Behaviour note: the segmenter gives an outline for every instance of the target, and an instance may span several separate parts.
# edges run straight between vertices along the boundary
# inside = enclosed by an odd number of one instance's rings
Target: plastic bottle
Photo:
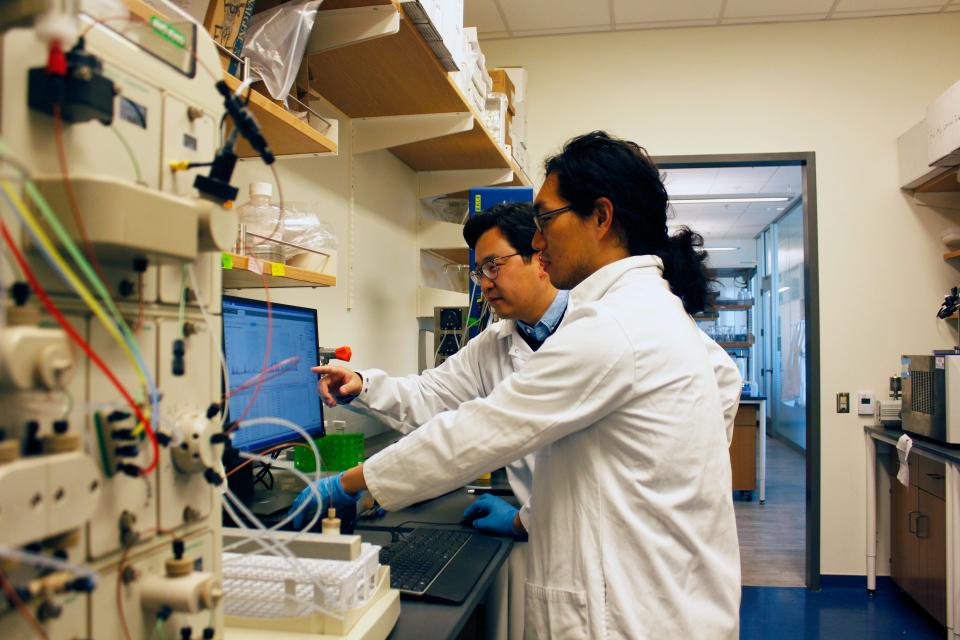
[[[238,208],[240,223],[245,225],[246,232],[256,234],[263,237],[245,236],[244,241],[246,254],[264,260],[275,262],[284,262],[285,258],[284,246],[269,241],[263,238],[282,240],[284,228],[283,212],[280,207],[271,203],[271,199],[273,191],[272,184],[264,182],[251,183],[249,190],[250,201]]]

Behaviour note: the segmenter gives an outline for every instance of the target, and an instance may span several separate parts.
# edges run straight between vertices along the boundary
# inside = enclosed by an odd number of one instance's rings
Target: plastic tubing
[[[66,231],[53,211],[22,167],[14,164],[21,172],[26,190],[58,238],[111,312],[128,345],[126,349],[136,355],[134,366],[139,365],[142,370],[142,383],[147,389],[151,399],[152,413],[151,419],[157,420],[159,415],[159,395],[149,370],[144,364],[137,342],[130,329],[106,288],[74,241]],[[13,190],[9,182],[3,181],[4,189],[21,205],[19,212],[26,222],[33,219],[32,215]],[[6,156],[10,156],[10,150],[0,138],[0,153]]]
[[[290,540],[295,540],[301,534],[310,530],[320,518],[323,511],[321,496],[319,491],[305,474],[294,468],[288,469],[302,481],[306,483],[306,487],[312,492],[318,506],[311,520],[295,535]],[[308,506],[308,501],[304,501],[299,505],[297,509],[287,514],[285,518],[276,524],[265,530],[271,532],[276,531],[281,528],[294,518]],[[270,462],[273,460],[267,457],[257,454],[241,452],[241,457],[262,462]],[[240,546],[240,543],[234,543],[227,546],[222,550],[228,551]]]
[[[261,534],[250,538],[269,553],[285,560],[295,572],[299,573],[317,589],[323,592],[323,586],[317,578],[308,572],[289,549],[284,542],[275,538],[272,531],[265,529],[263,525],[249,509],[227,488],[222,503],[225,509],[234,521],[243,528]],[[256,529],[252,529],[241,520],[231,506],[231,501],[240,513],[256,525]],[[341,619],[343,615],[331,610],[318,607],[320,611]],[[275,545],[271,545],[259,537],[264,534],[274,539]]]
[[[28,263],[19,250],[2,219],[0,217],[0,235],[7,244],[31,287],[49,312],[63,328],[72,339],[105,375],[121,395],[141,421],[147,422],[140,408],[114,374],[97,354],[69,322],[53,303],[29,267]]]
[[[148,389],[153,407],[151,420],[155,420],[159,412],[159,403],[158,394],[134,339],[127,341],[120,335],[102,307],[59,254],[50,239],[8,182],[2,180],[2,197],[24,222],[49,262],[72,287],[90,308],[110,334],[122,348],[134,366],[143,385]],[[145,424],[152,449],[152,462],[143,470],[143,474],[149,474],[157,467],[159,460],[159,447],[153,430],[149,425]],[[87,276],[106,293],[99,281],[87,264]],[[120,322],[120,328],[130,332],[121,316],[116,312]],[[36,202],[43,210],[45,203]],[[27,181],[28,191],[32,183]],[[78,256],[74,255],[75,261]]]
[[[90,579],[93,585],[96,586],[99,580],[97,573],[85,567],[62,561],[52,557],[31,553],[3,545],[0,545],[0,557],[18,561],[38,567],[60,571],[66,571]]]
[[[265,417],[246,420],[240,423],[239,428],[264,424],[270,424],[289,428],[301,436],[310,447],[315,459],[315,468],[312,481],[305,475],[295,470],[293,471],[307,483],[307,487],[313,491],[317,502],[317,508],[315,516],[305,528],[296,534],[298,535],[310,529],[319,517],[323,509],[322,501],[319,492],[313,484],[318,480],[321,466],[321,456],[314,440],[304,428],[288,420],[277,417]],[[270,530],[275,530],[283,526],[290,521],[299,513],[299,508],[296,512],[290,513]],[[301,503],[301,508],[306,508],[307,502]],[[223,550],[229,550],[230,546]]]
[[[105,302],[131,351],[142,370],[142,375],[150,397],[152,409],[152,420],[159,419],[159,395],[149,369],[144,362],[136,339],[103,283],[97,275],[83,254],[61,224],[58,218],[32,181],[25,179],[25,186],[26,190],[58,238],[65,247],[100,297]]]

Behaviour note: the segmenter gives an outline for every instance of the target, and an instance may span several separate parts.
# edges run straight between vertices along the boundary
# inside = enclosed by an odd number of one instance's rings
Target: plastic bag
[[[242,56],[249,59],[250,76],[254,80],[262,80],[271,96],[276,100],[286,101],[296,77],[322,0],[309,0],[304,2],[284,4],[253,17],[248,30]]]
[[[319,203],[311,202],[285,202],[284,241],[309,249],[318,250],[338,248],[338,241],[336,233],[332,225],[320,219],[316,211],[320,208]],[[295,255],[309,252],[288,247],[287,252],[288,260]]]

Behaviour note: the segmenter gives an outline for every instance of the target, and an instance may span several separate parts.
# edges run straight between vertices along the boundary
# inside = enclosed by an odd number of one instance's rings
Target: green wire
[[[113,477],[114,473],[106,446],[106,441],[101,413],[98,411],[94,413],[94,421],[100,455],[104,473],[108,479]]]
[[[138,344],[132,333],[102,282],[77,246],[64,228],[59,219],[39,192],[34,182],[24,174],[23,178],[26,190],[37,205],[43,216],[75,262],[94,288],[114,317],[116,324],[127,341],[131,351],[137,354],[139,363],[145,362],[139,349]],[[11,149],[0,139],[0,151],[4,155],[11,155]],[[149,371],[144,371],[145,377],[148,381],[152,381]]]
[[[180,292],[180,301],[178,319],[178,323],[180,339],[185,339],[185,306],[188,293],[187,285],[186,285],[188,274],[188,264],[184,264],[182,270]]]

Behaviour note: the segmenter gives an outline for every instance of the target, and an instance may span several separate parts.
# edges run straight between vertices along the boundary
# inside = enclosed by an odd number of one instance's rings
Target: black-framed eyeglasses
[[[516,253],[508,255],[490,258],[482,263],[474,270],[470,272],[471,279],[475,284],[479,285],[483,276],[492,281],[497,278],[500,268],[510,257],[521,255],[520,253]]]
[[[534,214],[534,223],[537,231],[542,234],[544,231],[546,221],[560,214],[573,209],[573,206],[567,206],[544,212]]]

